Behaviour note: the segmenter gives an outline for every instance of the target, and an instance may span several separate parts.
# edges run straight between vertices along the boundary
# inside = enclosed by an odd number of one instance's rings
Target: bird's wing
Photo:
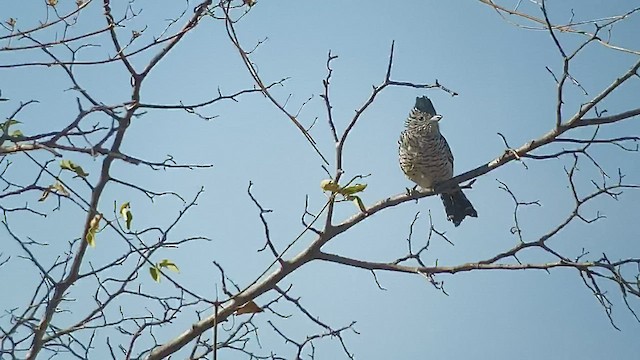
[[[453,166],[454,161],[454,157],[450,148],[444,136],[440,135],[441,137],[441,139],[444,145],[444,150],[446,154],[446,156],[448,160],[451,164]]]

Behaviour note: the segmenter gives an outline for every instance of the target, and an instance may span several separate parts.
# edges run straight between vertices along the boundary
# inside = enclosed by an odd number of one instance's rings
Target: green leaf
[[[159,267],[163,267],[175,272],[179,272],[179,269],[175,263],[168,259],[163,259],[156,265]]]
[[[350,195],[361,192],[366,189],[367,185],[368,184],[354,184],[356,185],[349,186],[340,190],[340,193],[345,196]]]
[[[62,169],[71,171],[75,173],[79,176],[84,178],[89,175],[89,174],[84,171],[81,166],[77,165],[70,160],[61,160],[60,165]]]
[[[21,130],[14,130],[10,135],[10,136],[15,138],[16,137],[24,137],[23,132],[22,134]]]
[[[60,163],[60,167],[63,169],[73,171],[75,172],[75,168],[78,166],[70,160],[66,160],[62,159]]]
[[[8,120],[2,123],[3,128],[5,125],[7,128],[13,125],[20,124],[21,122],[17,120],[13,119],[8,119]]]
[[[60,182],[56,182],[55,184],[50,187],[53,190],[55,190],[55,192],[61,195],[66,197],[70,196],[70,194],[66,189]]]
[[[9,129],[12,125],[20,124],[21,122],[14,119],[8,119],[8,120],[2,123],[0,123],[0,125],[5,133],[7,133]]]
[[[132,213],[130,209],[130,202],[124,202],[120,207],[120,213],[125,221],[127,230],[130,230],[133,217]]]
[[[42,195],[41,196],[38,200],[40,202],[45,201],[51,192],[51,186],[44,190]]]
[[[86,236],[86,240],[87,242],[90,246],[95,248],[95,233],[93,232],[88,232]]]
[[[130,230],[131,228],[131,224],[133,217],[132,212],[127,210],[125,218],[126,220],[126,226],[127,230]]]
[[[45,201],[52,192],[56,193],[62,196],[68,197],[70,194],[66,189],[60,182],[56,182],[55,184],[51,185],[44,190],[42,195],[41,196],[38,200],[40,202]]]
[[[98,231],[99,227],[100,220],[102,219],[102,214],[96,214],[91,221],[90,224],[89,228],[87,232],[86,239],[87,243],[92,247],[95,247],[95,236]]]
[[[348,199],[353,201],[355,202],[357,207],[359,208],[361,212],[366,213],[366,208],[363,203],[359,196],[349,196]]]
[[[153,280],[159,283],[161,279],[161,273],[159,269],[157,267],[153,266],[149,268],[150,274]]]
[[[338,192],[339,188],[339,185],[332,180],[328,179],[324,179],[326,180],[322,180],[320,185],[323,191]]]

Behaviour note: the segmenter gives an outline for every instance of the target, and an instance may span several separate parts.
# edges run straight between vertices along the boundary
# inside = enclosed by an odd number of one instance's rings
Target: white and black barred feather
[[[408,178],[422,188],[431,189],[436,185],[452,178],[454,157],[446,140],[439,130],[439,121],[442,117],[436,113],[430,100],[425,97],[416,98],[416,105],[410,113],[405,123],[406,128],[401,134],[399,142],[399,157],[400,167]],[[477,217],[477,213],[460,188],[441,194],[448,218],[457,227],[466,216]]]

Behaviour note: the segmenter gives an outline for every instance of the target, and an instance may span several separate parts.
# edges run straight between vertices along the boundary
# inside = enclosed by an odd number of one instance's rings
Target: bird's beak
[[[442,115],[435,115],[430,119],[433,121],[439,122],[443,117]]]

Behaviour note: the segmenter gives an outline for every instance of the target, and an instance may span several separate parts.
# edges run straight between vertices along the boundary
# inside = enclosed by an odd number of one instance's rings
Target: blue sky
[[[416,96],[428,95],[444,118],[440,126],[454,153],[456,175],[485,163],[505,152],[500,132],[514,148],[543,135],[555,125],[556,84],[545,67],[559,73],[563,62],[548,32],[515,27],[479,1],[323,1],[261,1],[236,27],[247,49],[266,39],[251,56],[265,82],[289,78],[272,92],[294,112],[311,97],[298,118],[307,127],[318,117],[311,133],[333,166],[334,148],[320,97],[328,52],[340,56],[332,64],[331,98],[337,128],[342,131],[385,74],[391,42],[396,41],[392,80],[441,84],[461,94],[455,98],[439,90],[387,88],[358,122],[345,148],[345,178],[370,173],[362,199],[367,205],[412,187],[397,165],[397,139]],[[370,272],[312,261],[283,281],[313,314],[337,329],[355,320],[357,334],[345,333],[346,344],[358,359],[393,358],[492,358],[496,359],[631,358],[640,351],[639,324],[625,307],[618,289],[612,284],[603,285],[613,303],[613,319],[621,331],[612,328],[602,308],[574,270],[500,272],[488,271],[442,276],[448,297],[417,275],[377,273],[384,291],[379,290]],[[111,175],[156,191],[175,191],[190,200],[203,185],[206,192],[171,233],[174,240],[199,235],[213,239],[157,253],[176,262],[182,271],[172,277],[196,293],[213,298],[220,283],[213,259],[241,286],[251,283],[273,259],[267,252],[255,253],[265,242],[257,210],[245,192],[250,180],[261,205],[274,211],[266,215],[275,245],[282,250],[302,229],[299,219],[308,194],[310,209],[318,211],[326,202],[318,183],[327,177],[321,161],[295,127],[262,96],[251,94],[202,110],[216,119],[206,121],[183,111],[151,110],[133,122],[122,149],[142,159],[161,161],[170,153],[180,163],[213,163],[213,169],[156,171],[117,162]],[[541,206],[526,207],[519,213],[524,238],[530,242],[556,226],[573,208],[565,172],[572,159],[513,162],[479,178],[467,194],[480,215],[456,228],[446,221],[441,202],[433,197],[387,209],[325,245],[325,251],[364,260],[387,262],[405,255],[409,225],[417,211],[421,213],[414,229],[414,242],[424,244],[429,228],[428,213],[456,246],[434,238],[425,258],[427,264],[454,265],[481,260],[513,247],[519,240],[509,231],[513,225],[513,201],[496,180],[504,181],[521,201],[539,201]],[[143,84],[142,103],[194,103],[254,86],[225,33],[222,22],[206,19],[160,63]],[[40,100],[20,114],[20,128],[26,135],[63,128],[76,115],[75,94],[59,67],[0,68],[0,91],[11,102],[0,102],[0,111],[6,118],[21,101]],[[604,251],[611,260],[640,255],[638,212],[639,193],[628,190],[617,200],[601,197],[582,210],[588,218],[600,211],[606,218],[592,224],[573,223],[549,242],[553,248],[569,257],[578,256],[583,248],[590,252],[589,259],[597,260]],[[2,201],[4,208],[29,203],[49,217],[10,213],[8,221],[15,233],[51,244],[37,252],[46,265],[68,250],[68,241],[81,236],[84,214],[69,202],[56,212],[53,200],[38,204],[39,193]],[[578,87],[567,87],[564,118],[630,68],[639,57],[592,44],[572,64],[571,73],[590,94],[586,97]],[[182,207],[182,201],[164,196],[152,202],[130,188],[109,184],[99,207],[113,218],[113,204],[131,201],[136,231],[155,226],[166,227]],[[107,105],[129,100],[129,75],[119,62],[98,67],[77,67],[77,78],[86,89]],[[262,351],[253,339],[249,346],[263,352],[272,348],[289,359],[292,350],[267,325],[269,319],[297,340],[322,330],[283,303],[275,309],[293,317],[284,320],[266,312],[256,316]],[[18,306],[28,299],[38,275],[29,263],[19,258],[20,249],[4,234],[2,252],[13,256],[1,269],[0,287],[16,289],[0,301],[0,310]],[[185,2],[137,1],[132,6],[143,11],[134,23],[118,32],[125,39],[148,24],[141,41],[148,41],[185,8]],[[608,17],[631,10],[626,1],[555,1],[547,1],[553,22],[567,22],[573,9],[576,21]],[[601,144],[590,153],[611,176],[621,169],[630,183],[639,183],[638,154]],[[0,1],[2,21],[14,16],[23,29],[45,19],[44,5],[37,2]],[[119,238],[101,232],[96,249],[90,249],[85,266],[109,263],[127,247]],[[640,84],[637,78],[616,91],[603,103],[610,114],[636,108]],[[638,50],[638,13],[613,28],[612,43]],[[87,310],[96,284],[88,281],[71,289],[73,313],[60,316],[61,325]],[[14,154],[8,178],[27,184],[38,170],[28,158]],[[100,1],[87,6],[73,30],[79,33],[104,25]],[[581,157],[577,185],[583,195],[594,189],[590,180],[601,180],[597,168]],[[602,137],[639,136],[636,118],[601,128]],[[160,334],[161,343],[189,328],[196,315],[187,311]],[[10,52],[0,52],[0,64],[46,59],[40,51]],[[105,37],[95,38],[98,46],[79,53],[82,61],[114,54]],[[156,284],[144,273],[135,281],[148,290],[163,295],[175,293],[168,281]],[[101,158],[68,155],[90,173],[89,181],[97,180]],[[322,359],[343,356],[338,342],[324,341],[317,343],[317,356]],[[569,52],[585,39],[575,34],[558,35]],[[346,202],[337,207],[337,222],[352,215],[357,209]],[[523,253],[522,262],[553,261],[547,254]],[[542,14],[534,3],[522,0],[519,9],[538,17]],[[144,305],[125,298],[119,305],[137,311]],[[142,54],[132,61],[140,70],[150,57]],[[291,257],[312,239],[307,236],[289,253]],[[237,353],[224,352],[225,359],[246,358]],[[578,130],[573,137],[590,137],[590,130]],[[268,294],[256,300],[261,305],[275,297]],[[536,152],[544,155],[562,147],[554,146]],[[76,180],[77,189],[86,196],[89,190]],[[154,233],[142,235],[143,241],[154,241]],[[517,1],[505,1],[500,4],[513,9]],[[50,159],[48,153],[37,154],[39,160]],[[61,10],[76,5],[60,2]],[[97,115],[92,121],[108,123]]]

